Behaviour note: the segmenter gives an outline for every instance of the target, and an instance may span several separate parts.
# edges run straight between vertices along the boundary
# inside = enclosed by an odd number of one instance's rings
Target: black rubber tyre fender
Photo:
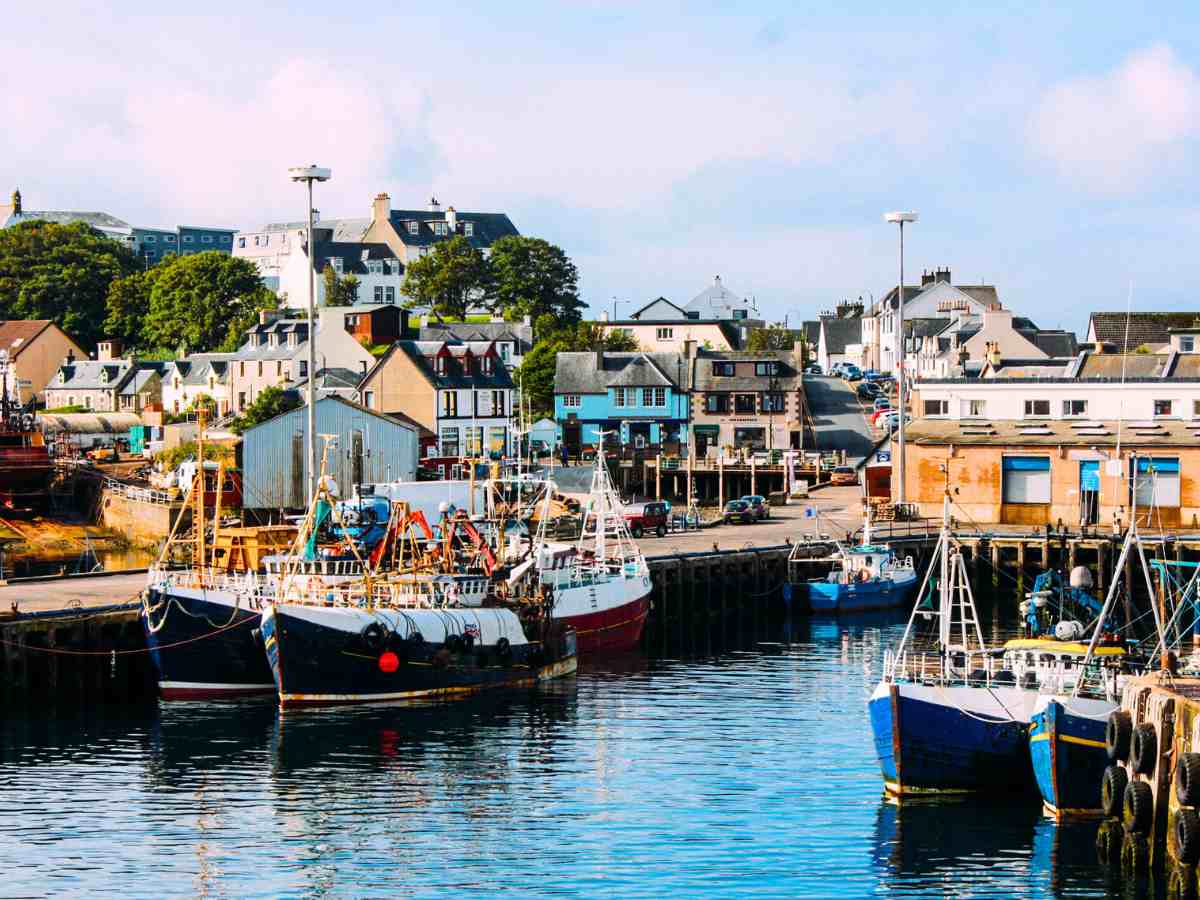
[[[1177,762],[1174,776],[1176,796],[1180,806],[1193,807],[1200,806],[1200,753],[1183,753]]]
[[[1131,781],[1126,786],[1123,803],[1123,813],[1122,817],[1125,830],[1131,834],[1144,835],[1148,833],[1153,823],[1153,797],[1150,785],[1141,781]]]
[[[377,653],[384,648],[387,638],[387,631],[381,623],[377,622],[370,622],[363,629],[360,634],[364,645],[370,652]]]
[[[1190,867],[1200,860],[1200,817],[1194,809],[1181,809],[1176,812],[1174,826],[1177,860]]]
[[[1112,817],[1121,817],[1125,792],[1128,783],[1128,777],[1124,769],[1116,765],[1110,765],[1105,769],[1101,786],[1101,807],[1105,816]]]
[[[1191,868],[1178,865],[1171,865],[1167,880],[1166,893],[1167,900],[1194,900],[1196,893],[1196,880]]]
[[[1106,726],[1105,739],[1106,750],[1110,760],[1114,762],[1127,760],[1129,754],[1132,729],[1132,724],[1130,714],[1122,710],[1115,710],[1110,715]]]
[[[1157,760],[1157,742],[1155,730],[1152,724],[1144,722],[1134,726],[1130,742],[1129,761],[1135,773],[1149,775],[1154,771]]]
[[[1119,823],[1112,820],[1101,823],[1097,831],[1096,842],[1097,859],[1102,865],[1115,866],[1120,862],[1122,841],[1124,837],[1124,832]]]

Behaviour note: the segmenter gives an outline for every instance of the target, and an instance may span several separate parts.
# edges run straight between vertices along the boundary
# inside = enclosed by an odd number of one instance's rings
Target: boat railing
[[[1095,664],[1085,667],[1075,661],[1055,660],[1018,673],[1009,668],[1004,656],[990,650],[949,651],[925,650],[884,651],[884,677],[887,681],[947,686],[1000,687],[1019,686],[1051,694],[1073,694],[1078,683],[1081,693],[1090,696],[1117,698],[1120,687],[1120,671],[1115,667]]]
[[[105,478],[102,489],[109,494],[119,496],[132,501],[161,505],[170,505],[178,500],[178,495],[173,496],[167,492],[150,488],[133,485],[110,478]]]

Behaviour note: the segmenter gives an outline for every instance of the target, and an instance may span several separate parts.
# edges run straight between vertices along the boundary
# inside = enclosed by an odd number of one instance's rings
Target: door
[[[568,422],[563,425],[563,442],[569,453],[572,457],[578,458],[581,450],[581,425],[578,423],[572,423]]]
[[[1080,499],[1080,525],[1097,525],[1099,518],[1098,513],[1099,507],[1100,477],[1098,460],[1085,460],[1080,463],[1079,495]]]
[[[644,449],[651,443],[651,434],[650,423],[641,422],[643,423],[632,423],[629,427],[630,440],[635,449]]]

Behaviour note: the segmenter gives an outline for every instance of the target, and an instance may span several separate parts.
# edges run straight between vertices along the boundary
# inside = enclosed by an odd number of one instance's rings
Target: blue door
[[[1080,481],[1079,485],[1080,507],[1080,525],[1094,525],[1098,523],[1098,512],[1100,492],[1100,477],[1099,460],[1086,460],[1080,462]]]

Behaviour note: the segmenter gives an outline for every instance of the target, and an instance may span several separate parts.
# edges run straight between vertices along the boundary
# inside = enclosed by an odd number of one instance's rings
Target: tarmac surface
[[[145,571],[101,576],[90,575],[12,583],[0,587],[0,620],[13,614],[15,605],[18,613],[36,613],[75,609],[93,609],[121,604],[134,600],[145,586],[147,577]]]
[[[864,415],[864,407],[858,400],[853,386],[837,377],[824,375],[803,375],[804,386],[816,434],[818,447],[823,451],[846,450],[848,464],[854,465],[871,452],[878,439]]]

